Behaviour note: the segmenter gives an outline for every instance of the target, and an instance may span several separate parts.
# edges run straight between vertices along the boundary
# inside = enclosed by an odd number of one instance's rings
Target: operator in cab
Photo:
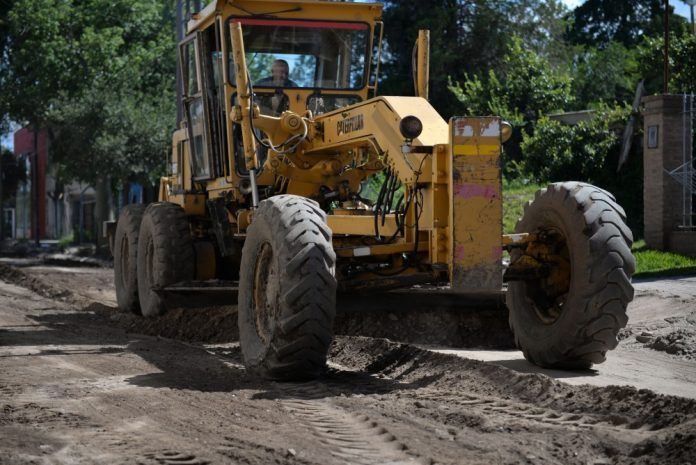
[[[257,81],[255,85],[266,87],[298,87],[298,85],[293,81],[289,79],[289,66],[288,62],[282,59],[275,59],[271,68],[271,76],[268,76]]]

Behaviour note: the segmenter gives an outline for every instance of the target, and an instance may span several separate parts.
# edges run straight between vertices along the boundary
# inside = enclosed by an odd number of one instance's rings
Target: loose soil
[[[86,273],[63,271],[65,282],[49,269],[8,270],[0,267],[0,461],[2,463],[204,464],[209,463],[260,464],[458,464],[463,463],[668,464],[696,463],[696,401],[627,386],[574,386],[538,373],[525,373],[502,366],[371,337],[337,336],[332,344],[328,371],[322,379],[307,383],[280,383],[261,381],[244,371],[238,344],[227,329],[237,323],[233,308],[204,309],[200,312],[172,312],[161,319],[148,321],[115,311],[106,284],[111,271],[99,269]],[[636,339],[636,335],[674,325],[689,329],[688,307],[674,309],[674,322],[636,317],[637,324],[624,333],[623,343],[647,353],[654,352]],[[201,315],[217,316],[215,322],[201,328]],[[663,354],[678,360],[684,355]]]

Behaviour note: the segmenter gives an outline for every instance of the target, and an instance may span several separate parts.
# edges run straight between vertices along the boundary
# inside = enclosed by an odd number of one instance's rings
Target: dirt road
[[[457,349],[437,347],[431,348],[437,351],[496,364],[519,372],[541,373],[569,384],[577,385],[588,384],[597,386],[628,385],[641,389],[649,389],[659,393],[696,398],[696,277],[680,277],[682,278],[637,280],[634,284],[636,291],[635,299],[628,307],[629,322],[628,327],[622,331],[619,346],[607,356],[607,361],[586,371],[576,372],[540,369],[526,361],[519,350],[495,350]]]
[[[19,282],[23,287],[0,281],[0,464],[94,464],[200,464],[204,463],[281,464],[522,463],[602,464],[613,463],[696,463],[696,400],[662,395],[630,387],[575,386],[537,373],[523,373],[495,363],[487,363],[371,338],[337,337],[332,349],[329,374],[319,381],[300,384],[262,382],[248,375],[241,365],[238,345],[213,332],[209,342],[187,343],[187,328],[169,328],[170,340],[136,333],[131,319],[109,308],[109,270],[67,271],[36,269],[6,281]],[[624,341],[651,330],[652,344],[666,331],[658,317],[644,327],[628,330]],[[217,312],[217,327],[233,326],[228,311]],[[688,355],[666,354],[671,360],[692,363]],[[84,307],[96,297],[106,303]],[[688,319],[679,315],[675,326]],[[164,321],[177,325],[176,316]]]

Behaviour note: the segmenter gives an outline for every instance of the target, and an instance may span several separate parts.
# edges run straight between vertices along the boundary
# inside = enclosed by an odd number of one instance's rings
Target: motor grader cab
[[[148,206],[129,205],[121,213],[114,236],[115,278],[119,307],[151,317],[166,311],[165,293],[172,290],[200,296],[237,279],[240,342],[246,365],[264,376],[279,379],[314,377],[324,369],[338,297],[352,293],[369,293],[426,284],[464,300],[471,293],[499,293],[505,289],[515,341],[528,359],[542,366],[583,367],[603,361],[607,351],[615,347],[617,331],[626,324],[626,306],[632,298],[630,279],[634,266],[624,212],[609,192],[578,182],[555,183],[537,193],[517,226],[517,234],[502,234],[501,152],[511,127],[498,117],[455,117],[446,122],[428,102],[428,34],[420,33],[414,53],[416,97],[379,96],[377,89],[382,30],[382,5],[308,0],[226,0],[211,3],[188,22],[188,35],[179,45],[183,119],[173,137],[171,172],[160,181],[159,201]],[[510,256],[504,267],[504,251]]]

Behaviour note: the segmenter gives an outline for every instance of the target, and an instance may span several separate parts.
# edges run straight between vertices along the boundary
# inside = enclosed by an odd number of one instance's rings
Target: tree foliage
[[[9,23],[7,19],[9,13],[14,3],[14,0],[4,0],[0,2],[0,89],[5,89],[6,85],[7,65],[9,57],[9,42],[10,37],[9,30]],[[9,111],[6,100],[2,96],[3,91],[0,91],[0,134],[4,133],[8,130],[10,125],[9,116]]]
[[[417,2],[388,2],[384,15],[386,48],[383,81],[381,85],[382,93],[393,95],[413,95],[411,55],[419,29],[431,29],[431,62],[430,101],[447,118],[458,111],[458,105],[452,100],[448,87],[448,80],[463,81],[466,75],[481,74],[483,70],[499,70],[511,36],[525,37],[525,46],[547,57],[554,63],[562,59],[564,47],[558,45],[565,26],[563,20],[566,10],[558,0],[426,0]]]
[[[505,146],[506,163],[504,168],[506,177],[516,177],[520,175],[519,171],[523,157],[520,145],[525,132],[533,132],[535,121],[542,115],[566,109],[572,103],[571,84],[572,80],[566,70],[552,67],[547,58],[525,47],[521,38],[512,38],[502,59],[502,65],[498,74],[493,69],[483,76],[466,76],[463,81],[449,86],[456,99],[462,105],[463,113],[470,115],[498,115],[513,125],[512,137]]]
[[[696,36],[689,34],[682,35],[672,34],[670,41],[670,53],[669,57],[670,71],[670,93],[689,93],[696,92]],[[663,53],[664,45],[663,36],[647,37],[636,50],[639,66],[639,73],[645,80],[646,89],[649,94],[661,93],[663,89],[664,78],[663,69],[663,63],[664,57]]]
[[[664,25],[664,2],[660,0],[586,0],[573,11],[567,32],[566,37],[571,43],[603,47],[612,42],[618,42],[627,47],[637,46],[645,36],[655,36],[663,33]],[[672,29],[680,34],[686,33],[688,29],[686,21],[682,18],[672,15],[670,21]],[[674,13],[674,8],[670,7],[670,13]]]
[[[638,72],[637,54],[635,49],[629,49],[619,42],[611,41],[604,48],[590,47],[578,47],[571,64],[571,73],[573,77],[572,92],[576,101],[575,108],[582,109],[592,107],[598,102],[628,102],[632,100],[637,83],[641,78]]]
[[[490,114],[500,115],[515,125],[523,125],[528,122],[537,119],[539,115],[567,108],[573,99],[571,93],[571,78],[565,70],[552,67],[547,59],[524,46],[521,38],[513,37],[503,55],[500,73],[490,70],[487,76],[467,76],[461,85],[457,83],[449,87],[455,96],[465,107],[467,114],[477,115]]]
[[[174,95],[175,57],[173,3],[168,1],[152,2],[133,2],[126,0],[16,0],[6,17],[8,36],[2,78],[4,92],[1,98],[10,116],[16,121],[34,123],[48,128],[52,137],[52,154],[66,177],[94,183],[97,179],[108,176],[124,179],[138,173],[153,177],[163,164],[170,133],[174,125],[175,99]]]

